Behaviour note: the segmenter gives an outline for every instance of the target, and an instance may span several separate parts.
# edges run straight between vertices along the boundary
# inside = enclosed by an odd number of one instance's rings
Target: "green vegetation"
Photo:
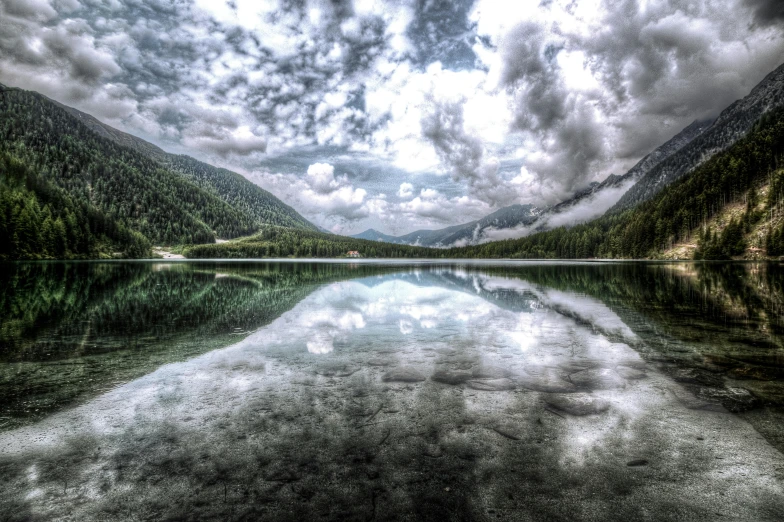
[[[396,268],[341,264],[231,263],[99,263],[6,263],[0,273],[0,330],[0,394],[4,399],[0,409],[0,428],[7,428],[25,423],[150,372],[163,364],[184,360],[239,341],[253,331],[271,322],[323,284],[341,280],[392,272]]]
[[[450,249],[447,255],[458,258],[644,258],[654,256],[656,252],[667,248],[703,224],[727,204],[741,199],[747,192],[768,179],[779,164],[784,150],[784,113],[780,110],[763,118],[748,135],[726,151],[718,154],[698,167],[689,175],[664,188],[656,197],[620,214],[607,215],[592,222],[568,229],[561,228],[515,240],[509,240],[469,247]],[[741,245],[737,237],[737,223],[726,237],[705,239],[701,250],[703,258],[726,257],[736,254]],[[752,221],[753,216],[745,216],[741,226],[745,226]],[[777,188],[776,205],[780,208],[781,195]],[[781,237],[781,224],[773,237]],[[768,211],[774,210],[769,201]]]
[[[784,111],[776,111],[760,120],[749,135],[727,150],[718,154],[697,168],[690,174],[662,190],[656,197],[621,213],[607,215],[592,222],[570,228],[560,228],[523,238],[452,249],[431,249],[362,240],[308,231],[294,231],[268,226],[257,235],[224,244],[195,246],[183,250],[187,258],[337,257],[350,250],[359,250],[364,257],[505,258],[648,258],[669,247],[703,225],[728,204],[746,197],[749,205],[741,220],[734,221],[720,233],[711,234],[708,230],[702,230],[696,255],[698,259],[726,259],[743,254],[746,247],[744,233],[765,216],[780,215],[784,198],[784,173],[777,170],[784,148]],[[784,254],[784,221],[779,221],[769,234],[768,245],[770,255]],[[767,181],[772,185],[763,214],[756,210],[756,187]]]
[[[229,170],[217,168],[184,155],[168,155],[166,165],[173,171],[187,178],[204,190],[215,195],[235,209],[254,219],[256,223],[296,228],[305,230],[318,231],[317,227],[298,214],[295,210],[282,202],[270,193],[238,174]],[[235,237],[239,234],[220,236],[224,238]]]
[[[778,169],[784,148],[784,112],[780,110],[764,115],[746,137],[704,163],[639,206],[570,228],[561,228],[518,239],[452,249],[432,249],[363,240],[322,233],[284,203],[236,173],[213,167],[185,156],[169,155],[145,142],[105,126],[36,93],[7,88],[0,95],[0,259],[52,259],[150,256],[150,244],[187,245],[185,256],[195,258],[338,257],[353,249],[370,258],[651,258],[698,230],[697,259],[726,259],[743,254],[747,246],[744,236],[763,218],[770,222],[765,243],[768,255],[784,255],[784,220],[782,216],[784,173]],[[728,205],[745,197],[750,203],[745,214],[718,232],[709,230],[706,223]],[[766,183],[771,187],[761,211],[756,207],[756,188]],[[214,245],[216,237],[238,240]]]
[[[124,146],[91,128],[71,112],[37,93],[14,89],[2,89],[0,93],[0,154],[4,155],[2,175],[12,181],[4,183],[15,193],[20,192],[17,173],[6,173],[11,158],[26,167],[38,181],[37,186],[25,188],[40,198],[42,192],[59,189],[60,199],[67,196],[69,210],[84,233],[89,227],[86,212],[102,216],[101,220],[121,232],[98,233],[122,245],[121,251],[125,257],[135,257],[143,239],[127,235],[133,230],[149,242],[158,244],[213,243],[216,237],[233,238],[254,233],[263,223],[315,230],[314,226],[272,195],[236,174],[209,166],[186,157],[151,155],[137,146]],[[96,257],[101,240],[88,245],[84,237],[69,245],[58,244],[46,249],[24,231],[18,234],[20,242],[14,250],[3,254],[3,258]],[[14,196],[13,205],[26,215],[36,210],[33,206],[18,202],[18,196],[30,200],[30,194]],[[5,223],[10,236],[16,235],[15,222]],[[39,202],[40,210],[48,203],[52,212],[53,202]],[[64,215],[52,216],[53,223],[60,217],[67,228]],[[35,223],[35,219],[25,215],[24,222]],[[132,240],[123,244],[123,234]]]
[[[310,231],[268,226],[263,228],[261,232],[253,236],[221,244],[199,245],[189,247],[184,250],[184,256],[191,258],[257,258],[302,257],[329,258],[344,256],[349,250],[358,250],[363,257],[380,258],[409,258],[446,257],[447,250],[418,247],[351,238],[349,237]]]
[[[137,232],[130,230],[123,224],[108,216],[89,202],[76,200],[65,191],[39,176],[35,172],[7,154],[0,153],[0,259],[61,259],[106,257],[113,252],[119,252],[122,257],[137,258],[149,255],[150,245],[146,238]]]
[[[784,255],[784,170],[779,170],[772,175],[767,200],[767,208],[770,221],[778,224],[778,226],[769,228],[766,240],[766,247],[768,255],[775,256],[780,256]]]

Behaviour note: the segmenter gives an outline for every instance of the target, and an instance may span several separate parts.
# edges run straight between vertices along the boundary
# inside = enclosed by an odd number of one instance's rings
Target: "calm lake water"
[[[784,268],[783,264],[523,263],[98,262],[5,264],[0,271],[0,520],[784,520]]]

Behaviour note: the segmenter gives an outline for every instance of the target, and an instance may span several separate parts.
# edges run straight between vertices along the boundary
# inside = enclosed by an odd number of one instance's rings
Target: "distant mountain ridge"
[[[564,225],[569,226],[600,216],[621,198],[625,191],[654,167],[692,141],[711,125],[712,120],[693,122],[665,143],[647,155],[623,175],[611,175],[601,182],[594,182],[564,201],[541,210],[531,205],[513,205],[502,208],[479,220],[438,230],[419,230],[402,236],[393,236],[370,229],[350,237],[400,244],[442,247],[471,245],[495,239],[519,237],[535,232]],[[577,216],[569,216],[581,205],[592,205],[593,214],[584,219]],[[597,200],[610,198],[597,208]],[[586,216],[585,211],[580,214]]]
[[[491,228],[506,228],[533,223],[539,214],[539,209],[532,205],[512,205],[500,209],[483,218],[466,223],[435,230],[419,230],[400,236],[393,236],[370,229],[349,237],[360,239],[366,239],[397,244],[443,248],[455,246],[462,246],[475,243],[484,230]]]
[[[675,154],[699,136],[712,125],[713,120],[694,121],[666,142],[644,157],[628,171],[622,175],[611,174],[601,182],[593,182],[586,188],[578,192],[570,198],[548,208],[543,211],[534,230],[540,231],[565,225],[572,226],[600,216],[619,201],[632,186],[663,161]],[[567,213],[575,209],[580,204],[591,204],[592,214],[581,213],[580,219],[568,219]],[[603,199],[601,206],[596,204],[598,199]]]
[[[601,182],[594,182],[564,201],[537,211],[533,217],[526,208],[519,212],[518,206],[505,207],[484,218],[465,224],[439,230],[419,231],[400,236],[391,236],[374,231],[377,240],[406,244],[418,244],[442,247],[472,245],[493,240],[520,237],[562,226],[572,226],[598,218],[606,213],[613,214],[636,206],[653,197],[662,189],[693,170],[711,157],[733,145],[747,133],[763,114],[784,105],[784,63],[754,87],[748,95],[730,105],[714,120],[695,120],[672,138],[648,154],[623,175],[611,175]],[[505,217],[496,226],[487,222],[500,215]]]

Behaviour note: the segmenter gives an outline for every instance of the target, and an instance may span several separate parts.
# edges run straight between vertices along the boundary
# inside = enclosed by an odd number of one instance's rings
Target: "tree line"
[[[252,234],[263,224],[316,229],[313,225],[272,195],[237,174],[210,166],[184,156],[165,155],[163,159],[151,156],[141,145],[147,142],[130,140],[128,147],[98,133],[70,112],[37,93],[13,89],[1,89],[0,94],[0,151],[24,164],[42,180],[63,190],[76,205],[92,207],[125,228],[138,232],[152,243],[165,245],[203,243],[213,243],[216,238],[235,238]]]

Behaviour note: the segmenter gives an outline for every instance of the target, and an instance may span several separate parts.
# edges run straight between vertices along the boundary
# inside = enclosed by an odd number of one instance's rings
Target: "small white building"
[[[348,257],[353,258],[357,258],[361,257],[360,253],[357,251],[349,251],[347,254]]]

